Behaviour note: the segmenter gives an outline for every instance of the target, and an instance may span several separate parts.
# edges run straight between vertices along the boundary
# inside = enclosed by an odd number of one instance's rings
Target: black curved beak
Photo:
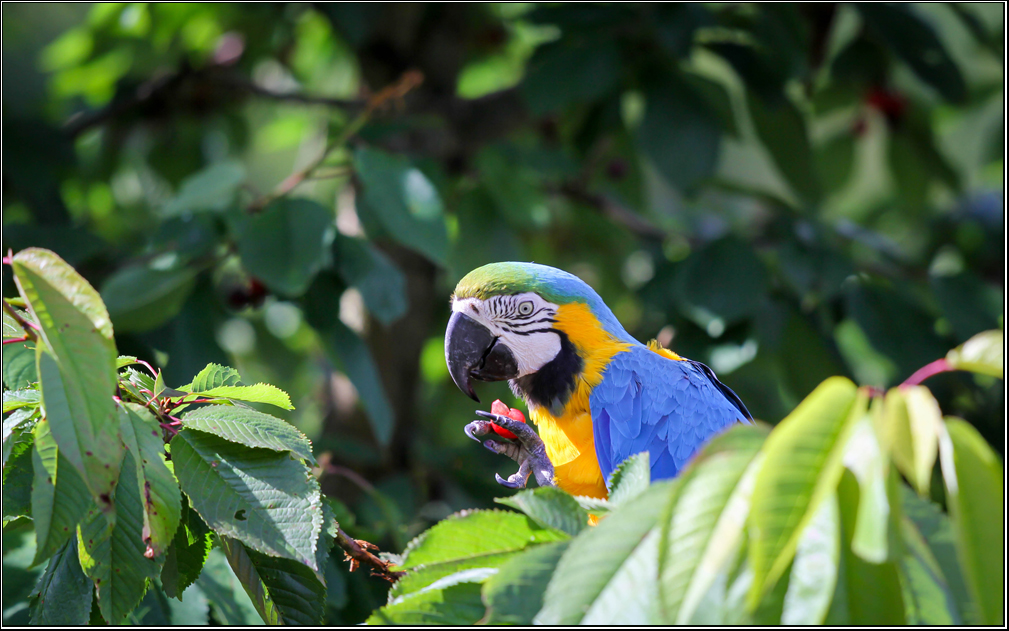
[[[510,349],[496,337],[484,326],[461,312],[456,312],[451,317],[447,327],[445,339],[445,354],[450,376],[457,387],[475,401],[480,402],[472,386],[472,379],[484,381],[497,381],[515,378],[518,373],[517,363]]]

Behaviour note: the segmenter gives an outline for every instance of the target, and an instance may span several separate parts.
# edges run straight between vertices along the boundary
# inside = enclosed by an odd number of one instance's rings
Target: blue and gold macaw
[[[445,348],[450,375],[460,390],[479,402],[471,382],[509,380],[512,391],[526,402],[540,435],[520,422],[487,413],[478,413],[517,435],[517,442],[489,439],[483,444],[493,451],[510,456],[521,464],[519,472],[500,483],[515,488],[524,486],[531,472],[541,485],[554,484],[575,495],[607,497],[606,481],[615,467],[632,454],[649,451],[652,480],[674,477],[707,439],[733,423],[753,420],[741,400],[703,364],[683,358],[653,342],[645,346],[629,335],[595,291],[576,276],[545,265],[509,262],[488,264],[469,273],[458,284],[452,297],[452,315],[446,331]],[[474,421],[465,429],[476,441],[491,433],[490,421]]]

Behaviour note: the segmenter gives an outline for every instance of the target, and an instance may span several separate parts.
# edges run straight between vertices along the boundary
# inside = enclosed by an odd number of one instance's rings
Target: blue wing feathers
[[[602,381],[592,392],[590,403],[597,457],[604,479],[608,479],[614,468],[631,455],[644,451],[650,452],[652,480],[673,477],[682,469],[700,446],[713,435],[737,421],[749,422],[749,415],[736,395],[729,396],[724,392],[730,390],[718,381],[707,367],[695,362],[670,360],[642,346],[634,346],[629,351],[616,355],[605,370]]]

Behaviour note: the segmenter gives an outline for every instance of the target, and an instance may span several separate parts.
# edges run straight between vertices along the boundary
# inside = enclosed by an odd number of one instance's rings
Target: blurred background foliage
[[[759,418],[774,424],[826,377],[841,374],[878,387],[893,385],[979,331],[1001,327],[1004,298],[1004,6],[999,4],[566,4],[93,4],[3,4],[3,250],[40,246],[56,251],[100,289],[114,321],[120,353],[151,359],[178,386],[211,361],[237,366],[245,382],[268,381],[290,392],[297,408],[286,417],[313,438],[326,494],[339,499],[341,525],[351,534],[398,552],[413,535],[456,510],[486,506],[503,493],[492,477],[510,464],[471,443],[461,431],[474,407],[448,380],[442,348],[448,297],[460,276],[487,261],[530,260],[570,270],[596,288],[631,333],[709,364]],[[994,379],[953,372],[928,382],[945,412],[967,418],[1002,454],[1005,400]],[[383,582],[353,573],[334,554],[327,623],[358,623],[385,600]],[[22,598],[34,581],[4,581],[4,623],[27,617]],[[4,531],[4,568],[24,572],[18,556],[24,533]],[[481,387],[482,398],[517,404],[503,383]],[[16,293],[4,268],[4,296]]]

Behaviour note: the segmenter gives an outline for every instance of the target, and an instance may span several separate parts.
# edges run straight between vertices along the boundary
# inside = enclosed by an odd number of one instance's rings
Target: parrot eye
[[[527,316],[531,315],[534,309],[534,304],[530,301],[523,301],[518,307],[518,313],[523,316]]]

